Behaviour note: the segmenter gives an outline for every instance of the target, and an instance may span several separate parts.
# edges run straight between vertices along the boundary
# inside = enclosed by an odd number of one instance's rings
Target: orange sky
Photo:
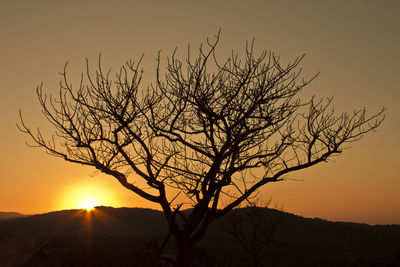
[[[383,106],[387,107],[386,120],[376,133],[369,135],[329,163],[290,176],[304,181],[299,182],[289,181],[266,186],[263,190],[265,200],[270,198],[286,211],[308,217],[320,217],[332,220],[387,224],[400,223],[400,176],[398,172],[398,161],[400,122],[400,93],[398,80],[400,67],[400,1],[366,1],[360,0],[314,1],[79,1],[85,3],[75,4],[70,1],[4,1],[0,2],[0,106],[2,127],[0,133],[1,161],[0,178],[0,211],[15,211],[25,213],[37,213],[76,207],[87,191],[105,205],[122,206],[156,207],[120,187],[112,178],[101,174],[91,177],[93,169],[73,165],[47,155],[43,150],[26,148],[27,137],[17,131],[15,124],[18,120],[18,109],[22,109],[31,126],[40,126],[44,130],[48,129],[41,116],[34,89],[43,81],[46,91],[57,92],[59,73],[68,59],[72,79],[77,79],[84,66],[84,56],[94,62],[102,51],[104,65],[116,69],[129,58],[137,58],[144,52],[145,80],[151,82],[157,50],[161,49],[164,55],[168,55],[177,46],[185,50],[188,43],[195,47],[222,28],[221,41],[218,50],[221,57],[233,50],[242,52],[246,40],[256,37],[256,48],[274,51],[284,60],[307,53],[302,65],[306,76],[321,70],[321,74],[307,89],[307,95],[335,96],[334,105],[340,110],[366,107],[371,113],[376,112]]]

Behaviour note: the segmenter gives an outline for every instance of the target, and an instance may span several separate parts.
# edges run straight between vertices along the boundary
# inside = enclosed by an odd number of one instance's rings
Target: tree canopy
[[[309,79],[302,78],[300,64],[303,57],[298,57],[284,65],[274,53],[266,51],[257,54],[254,48],[254,42],[247,42],[244,57],[234,53],[224,61],[217,60],[216,50],[219,40],[219,33],[214,40],[210,40],[193,55],[189,47],[186,58],[179,58],[176,50],[167,58],[165,71],[161,67],[162,59],[158,54],[154,84],[142,87],[143,71],[141,67],[142,58],[137,61],[130,60],[113,76],[110,70],[104,71],[99,56],[99,65],[94,74],[90,71],[88,60],[86,72],[77,88],[68,82],[66,63],[63,73],[58,96],[47,95],[43,90],[42,85],[37,88],[37,94],[44,115],[55,128],[55,134],[50,138],[44,137],[40,131],[33,132],[22,119],[19,128],[30,136],[36,146],[42,147],[49,153],[70,162],[92,166],[99,170],[116,178],[122,185],[140,196],[161,206],[170,225],[171,233],[181,245],[190,247],[202,237],[210,222],[226,213],[254,194],[262,185],[284,179],[286,174],[313,166],[341,153],[347,145],[360,139],[363,135],[376,129],[384,119],[382,111],[367,117],[365,109],[336,114],[331,106],[332,98],[318,100],[314,97],[307,100],[302,99],[299,94],[316,76]],[[188,213],[180,212],[184,205],[192,210]],[[177,214],[183,223],[178,223]]]

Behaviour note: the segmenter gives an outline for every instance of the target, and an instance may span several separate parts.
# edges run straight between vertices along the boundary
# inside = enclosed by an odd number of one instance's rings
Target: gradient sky
[[[307,54],[302,64],[305,76],[321,71],[320,76],[307,88],[306,95],[335,96],[334,104],[339,111],[366,106],[370,114],[379,111],[383,106],[387,109],[385,121],[377,131],[367,136],[340,156],[329,162],[289,176],[303,181],[288,181],[266,186],[262,190],[264,199],[271,199],[283,210],[307,217],[319,217],[337,221],[363,222],[373,224],[400,224],[400,176],[398,172],[400,144],[400,82],[400,1],[374,1],[352,0],[322,1],[91,1],[14,1],[0,0],[0,109],[1,119],[0,146],[2,150],[0,157],[0,211],[14,211],[30,214],[77,207],[80,200],[91,191],[102,205],[158,208],[127,191],[110,177],[100,174],[93,175],[93,169],[71,164],[46,154],[43,150],[28,148],[24,143],[30,139],[16,129],[20,107],[31,127],[40,126],[43,131],[49,129],[41,116],[35,93],[36,86],[42,82],[47,92],[57,93],[60,72],[66,61],[70,61],[69,72],[73,81],[84,69],[84,57],[96,63],[98,54],[102,51],[103,63],[115,70],[128,59],[137,58],[144,52],[145,81],[151,82],[154,73],[156,52],[161,49],[165,57],[177,46],[184,51],[189,43],[195,47],[222,29],[219,51],[221,58],[232,50],[242,52],[246,41],[256,37],[256,50],[266,49],[281,55],[282,61],[301,55]]]

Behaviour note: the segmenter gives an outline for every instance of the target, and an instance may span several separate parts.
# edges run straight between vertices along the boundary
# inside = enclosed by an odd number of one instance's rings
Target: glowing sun
[[[98,182],[94,180],[84,180],[88,178],[83,177],[74,182],[67,184],[59,195],[59,199],[57,203],[57,207],[53,208],[58,210],[67,209],[83,209],[87,211],[93,211],[95,207],[102,206],[111,206],[116,207],[121,205],[118,200],[114,193],[110,188],[110,185],[103,182]]]
[[[93,197],[85,197],[80,201],[79,206],[81,209],[85,209],[86,211],[90,211],[94,210],[95,206],[99,206],[100,202]]]
[[[63,194],[61,194],[62,198],[59,205],[62,206],[57,209],[83,209],[87,211],[92,211],[97,206],[112,206],[116,205],[114,196],[112,192],[106,187],[99,184],[89,183],[77,183],[75,184],[71,184],[71,186],[66,187]]]

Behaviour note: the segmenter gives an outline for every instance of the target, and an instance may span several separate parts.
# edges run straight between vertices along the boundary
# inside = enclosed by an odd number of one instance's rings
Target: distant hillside
[[[9,219],[19,218],[27,216],[28,215],[24,215],[16,212],[0,212],[0,220],[4,220]]]
[[[0,266],[154,266],[156,255],[167,233],[168,226],[161,211],[147,209],[98,207],[94,212],[86,212],[82,210],[67,210],[0,221]],[[261,259],[265,266],[400,266],[400,225],[374,226],[363,224],[330,222],[319,219],[309,219],[274,210],[267,210],[270,217],[278,223],[274,233],[274,238],[261,255]],[[251,257],[226,231],[226,226],[233,221],[244,221],[240,229],[251,233],[251,223],[246,221],[243,210],[236,210],[211,225],[205,237],[195,249],[196,266],[251,266]],[[174,244],[171,240],[165,252],[174,253]]]

